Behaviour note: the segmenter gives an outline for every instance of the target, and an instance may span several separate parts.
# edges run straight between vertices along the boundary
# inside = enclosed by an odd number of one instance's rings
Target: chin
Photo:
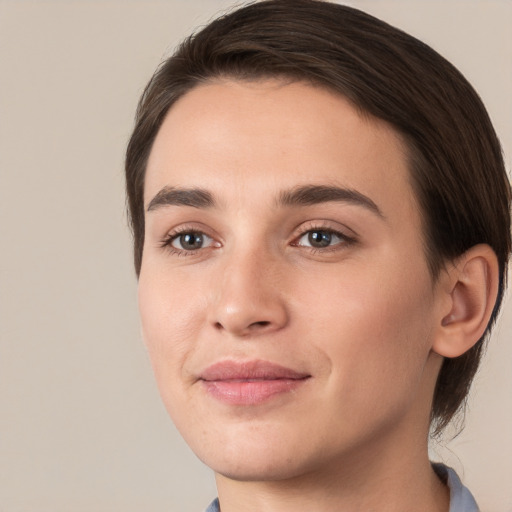
[[[207,443],[189,443],[192,449],[201,461],[209,467],[216,473],[230,479],[238,481],[278,481],[296,478],[309,472],[316,466],[321,466],[319,454],[323,452],[322,448],[315,442],[308,443],[294,434],[290,428],[268,429],[262,432],[250,432],[250,428],[246,428],[244,433],[240,432],[229,434]],[[308,436],[311,442],[312,437]]]
[[[221,475],[226,478],[237,481],[278,481],[290,479],[297,477],[304,473],[303,467],[307,464],[302,464],[298,461],[290,458],[282,458],[275,455],[262,460],[261,455],[257,460],[245,458],[239,456],[231,458],[225,458],[218,460],[203,459],[203,462],[207,465],[217,474]]]

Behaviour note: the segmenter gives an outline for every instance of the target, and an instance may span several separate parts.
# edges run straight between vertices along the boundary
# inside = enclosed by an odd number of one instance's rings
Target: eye
[[[303,234],[297,241],[296,245],[315,248],[316,249],[321,249],[331,247],[339,244],[349,240],[340,233],[331,230],[323,229],[312,229]]]
[[[167,245],[178,251],[196,251],[203,248],[210,247],[213,243],[213,239],[204,233],[196,231],[188,231],[173,235],[167,240],[165,245]]]

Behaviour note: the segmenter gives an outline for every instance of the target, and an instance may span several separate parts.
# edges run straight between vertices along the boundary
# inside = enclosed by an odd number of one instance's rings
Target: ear
[[[432,349],[439,355],[450,358],[458,357],[470,349],[481,337],[486,329],[496,301],[499,281],[499,268],[496,255],[489,245],[480,244],[471,248],[453,263],[453,266],[445,270],[440,278],[440,286],[439,293],[443,294],[442,309],[436,337]]]

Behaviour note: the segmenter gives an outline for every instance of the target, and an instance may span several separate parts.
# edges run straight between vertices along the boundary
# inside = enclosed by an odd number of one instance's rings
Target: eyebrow
[[[162,207],[173,205],[180,206],[187,206],[197,208],[211,208],[215,206],[215,202],[212,194],[206,190],[198,188],[178,188],[166,186],[157,193],[150,202],[147,208],[147,212],[152,211]]]
[[[375,202],[367,196],[353,189],[339,187],[337,186],[315,185],[305,185],[286,191],[281,192],[278,197],[278,204],[286,206],[298,206],[311,205],[329,202],[340,202],[349,203],[361,206],[368,209],[379,216],[384,218],[384,216]]]
[[[366,208],[381,217],[385,217],[374,201],[367,196],[353,189],[323,185],[305,185],[281,192],[277,197],[277,206],[308,206],[328,202],[341,202],[355,204]],[[217,205],[211,192],[200,188],[179,188],[166,186],[157,193],[150,202],[147,208],[148,212],[170,205],[181,206],[187,206],[197,208],[212,208]]]

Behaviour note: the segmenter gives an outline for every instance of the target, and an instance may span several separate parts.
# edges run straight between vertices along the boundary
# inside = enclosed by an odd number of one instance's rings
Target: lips
[[[256,360],[247,362],[224,361],[215,364],[202,371],[199,378],[208,394],[222,402],[233,405],[255,405],[266,401],[276,396],[295,390],[307,381],[311,375],[265,361]]]

